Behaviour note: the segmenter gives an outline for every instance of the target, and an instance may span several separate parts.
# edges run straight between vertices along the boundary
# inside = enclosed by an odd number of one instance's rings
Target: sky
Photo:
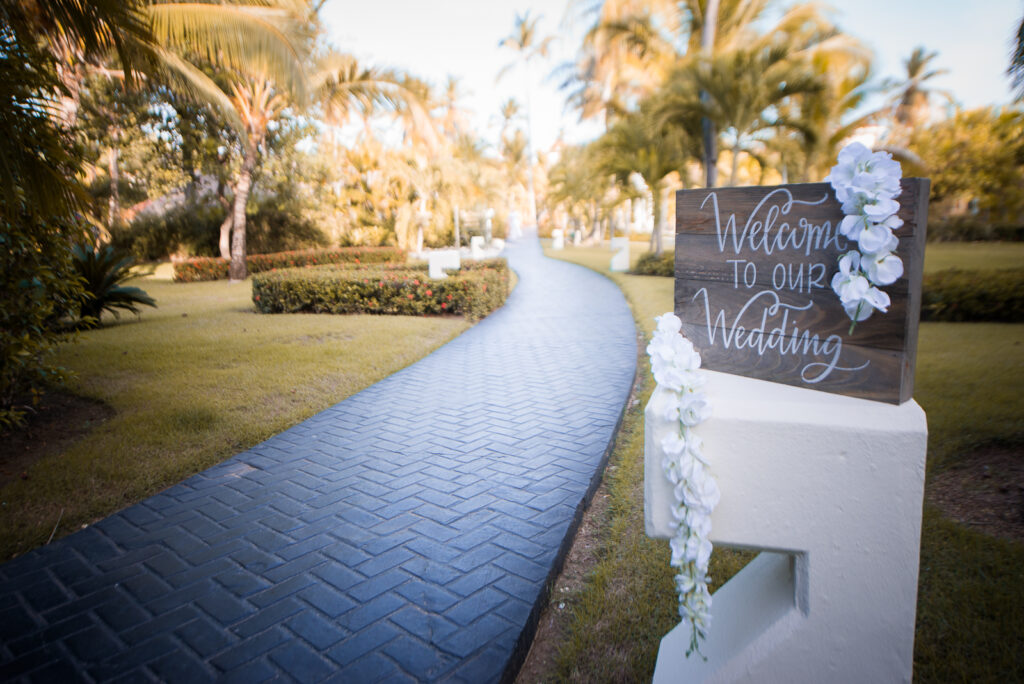
[[[333,45],[369,64],[403,69],[441,88],[449,75],[459,78],[463,106],[473,111],[473,122],[486,141],[496,142],[501,120],[498,112],[502,102],[512,97],[523,103],[527,80],[521,72],[511,71],[500,80],[495,80],[502,68],[515,60],[515,52],[498,46],[501,39],[512,33],[516,16],[529,10],[531,17],[540,17],[541,34],[557,36],[549,60],[536,62],[528,79],[533,88],[532,117],[536,150],[548,149],[561,133],[567,142],[582,142],[597,134],[597,125],[579,124],[577,113],[565,110],[564,99],[550,75],[554,67],[575,57],[584,27],[567,25],[564,21],[568,0],[328,0],[321,13]],[[950,90],[958,103],[969,108],[1010,102],[1011,94],[1005,73],[1011,49],[1011,38],[1024,10],[1022,0],[832,0],[835,20],[842,29],[866,42],[876,53],[876,75],[897,78],[903,71],[902,63],[918,45],[939,53],[933,64],[950,72],[931,81],[935,88]]]

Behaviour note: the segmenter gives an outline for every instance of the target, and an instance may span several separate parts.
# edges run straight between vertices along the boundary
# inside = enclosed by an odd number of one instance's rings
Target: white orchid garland
[[[701,359],[691,343],[680,334],[681,320],[670,312],[656,318],[657,328],[647,348],[656,384],[650,403],[657,415],[677,427],[661,439],[660,448],[664,473],[674,487],[674,502],[672,506],[672,523],[675,533],[671,540],[671,565],[679,570],[675,578],[679,601],[679,616],[692,625],[691,643],[686,655],[699,651],[699,640],[705,638],[710,624],[711,597],[708,588],[708,565],[712,549],[710,516],[721,495],[702,452],[702,442],[693,429],[709,417],[712,407],[703,391],[704,377],[700,371]]]
[[[875,310],[886,312],[890,303],[890,297],[878,287],[892,284],[903,275],[903,262],[893,252],[899,244],[893,232],[904,223],[896,214],[900,206],[895,198],[900,195],[901,166],[887,152],[873,152],[863,144],[855,142],[846,146],[838,155],[838,161],[826,179],[832,186],[845,215],[838,229],[841,234],[857,243],[859,250],[847,252],[839,258],[839,271],[833,278],[831,284],[852,322],[848,332],[852,333],[857,323],[870,317]]]

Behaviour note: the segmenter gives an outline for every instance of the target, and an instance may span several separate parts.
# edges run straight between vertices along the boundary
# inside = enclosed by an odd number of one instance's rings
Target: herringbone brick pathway
[[[533,238],[506,250],[521,280],[505,307],[425,359],[250,450],[73,535],[0,566],[0,681],[300,681],[495,681],[512,675],[529,641],[547,583],[559,565],[580,507],[597,476],[634,378],[636,347],[634,326],[626,303],[612,282],[580,267],[543,258]]]

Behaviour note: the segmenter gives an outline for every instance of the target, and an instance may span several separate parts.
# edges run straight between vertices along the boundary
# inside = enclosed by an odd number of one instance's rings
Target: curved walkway
[[[264,681],[496,681],[515,673],[529,645],[549,580],[558,570],[584,502],[595,485],[634,377],[636,345],[633,320],[616,285],[581,267],[543,257],[536,240],[527,238],[505,251],[521,280],[505,307],[421,361],[255,447],[80,532],[0,566],[0,680],[57,681]]]

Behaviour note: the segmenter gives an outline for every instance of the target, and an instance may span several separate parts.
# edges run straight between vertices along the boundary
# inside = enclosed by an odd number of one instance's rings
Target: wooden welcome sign
[[[904,276],[883,289],[892,299],[887,313],[876,312],[849,332],[851,322],[830,285],[841,255],[858,247],[837,231],[844,214],[829,183],[681,190],[676,195],[675,310],[683,323],[682,332],[700,352],[704,368],[814,389],[897,404],[911,399],[914,379],[929,183],[928,179],[902,178],[899,216],[905,224],[895,232],[900,242],[895,252],[904,263]]]

